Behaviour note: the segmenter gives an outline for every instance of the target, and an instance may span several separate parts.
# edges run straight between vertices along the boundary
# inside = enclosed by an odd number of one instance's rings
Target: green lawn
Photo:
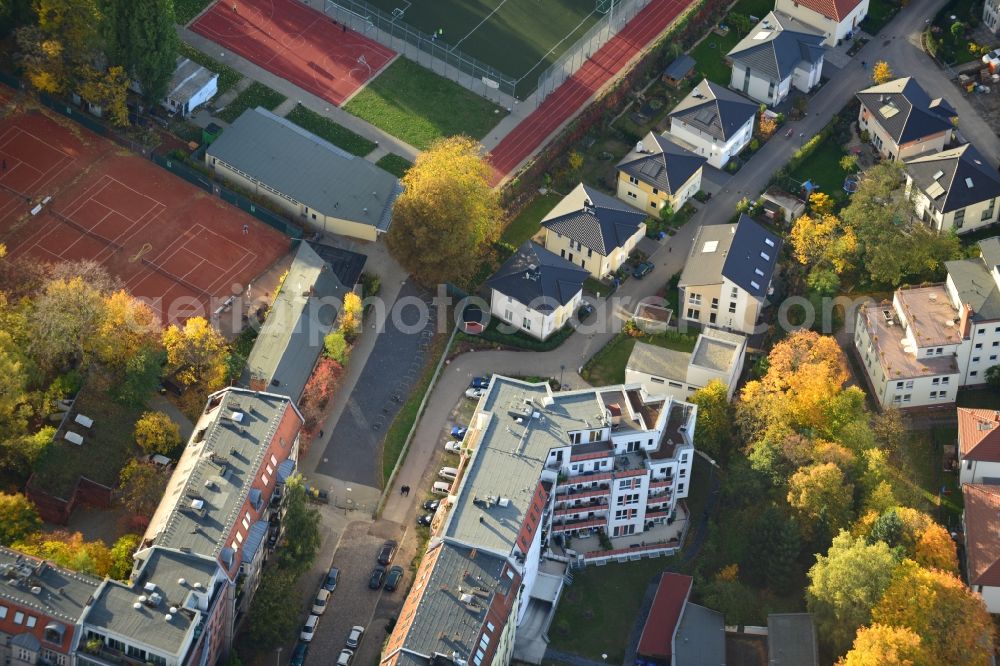
[[[287,98],[283,95],[258,82],[253,82],[250,86],[238,94],[235,99],[217,114],[219,118],[229,123],[233,122],[247,109],[262,107],[269,110],[273,110],[284,102]]]
[[[504,115],[499,107],[485,99],[401,56],[362,90],[344,107],[347,111],[420,149],[427,149],[435,139],[461,134],[480,139],[488,133]]]
[[[943,446],[955,443],[957,433],[954,427],[935,426],[931,428],[922,427],[908,432],[901,450],[891,466],[894,490],[901,503],[927,512],[949,528],[957,528],[962,511],[962,495],[957,486],[957,473],[943,471]]]
[[[540,220],[562,199],[559,195],[551,191],[545,194],[539,194],[521,211],[519,215],[509,222],[501,236],[501,241],[518,248],[523,242],[533,237],[540,229]]]
[[[894,0],[870,0],[868,13],[866,18],[862,23],[862,29],[870,34],[875,35],[886,25],[899,10],[899,3]]]
[[[725,61],[726,55],[741,39],[733,29],[725,36],[720,36],[712,32],[689,53],[697,61],[695,79],[699,80],[703,77],[724,86],[729,84],[731,77],[731,68]]]
[[[419,407],[429,387],[436,365],[445,349],[446,337],[439,335],[435,340],[422,375],[387,430],[381,453],[382,480],[383,484],[387,482],[403,452],[403,448],[407,438],[417,419]]]
[[[693,351],[697,336],[693,334],[668,333],[658,335],[644,335],[639,338],[634,338],[624,333],[620,333],[598,352],[584,365],[581,376],[593,386],[600,386],[618,384],[625,382],[625,368],[635,343],[639,341],[669,349],[685,352]]]
[[[110,487],[117,487],[120,470],[130,458],[139,453],[133,438],[134,425],[144,408],[139,407],[126,407],[113,400],[107,392],[110,387],[106,380],[95,371],[80,392],[73,411],[87,415],[95,421],[93,426],[88,432],[77,426],[69,428],[84,436],[84,444],[78,447],[59,438],[44,450],[34,468],[35,475],[34,486],[57,497],[68,499],[79,477],[83,476]]]
[[[607,664],[619,664],[623,662],[626,642],[637,619],[646,590],[656,575],[668,567],[676,567],[677,557],[662,557],[625,563],[610,563],[604,566],[592,566],[573,572],[574,582],[564,591],[548,634],[554,648]]]
[[[375,142],[371,141],[340,125],[326,117],[312,111],[298,103],[286,117],[289,120],[312,133],[352,154],[363,157],[376,148]]]
[[[213,0],[174,0],[174,9],[176,22],[181,25],[185,25],[198,15]]]
[[[797,167],[789,176],[800,183],[809,180],[822,191],[835,199],[839,207],[846,204],[848,197],[843,188],[844,179],[848,174],[841,168],[839,161],[846,154],[842,147],[836,143],[834,138],[829,137],[818,146],[816,150]]]
[[[377,166],[399,178],[403,177],[408,169],[412,166],[412,162],[400,156],[393,153],[389,153],[380,158],[376,163]]]
[[[220,63],[198,50],[185,43],[181,42],[178,46],[178,54],[191,60],[218,74],[216,98],[226,92],[242,79],[242,75],[234,69],[226,65]]]

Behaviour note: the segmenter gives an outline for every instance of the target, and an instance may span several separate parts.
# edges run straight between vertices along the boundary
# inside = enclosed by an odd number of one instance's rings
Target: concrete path
[[[207,54],[214,59],[234,69],[244,76],[262,83],[286,96],[291,104],[300,103],[307,108],[330,119],[339,124],[412,162],[420,151],[402,140],[396,138],[353,115],[277,76],[184,27],[178,26],[178,36],[182,41]]]

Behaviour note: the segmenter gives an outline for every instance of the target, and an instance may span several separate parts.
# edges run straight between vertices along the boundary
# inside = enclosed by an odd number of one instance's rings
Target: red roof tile
[[[965,513],[966,543],[969,585],[1000,586],[1000,486],[976,484],[968,484],[963,487]]]
[[[992,462],[1000,462],[1000,412],[992,410],[980,409],[958,408],[958,434],[959,452],[962,459]]]
[[[692,577],[680,574],[664,572],[661,577],[649,614],[645,622],[636,654],[645,657],[666,660],[669,664],[672,654],[672,641],[683,609],[691,589],[693,581]]]
[[[860,4],[861,0],[798,0],[798,4],[839,22],[841,21]]]

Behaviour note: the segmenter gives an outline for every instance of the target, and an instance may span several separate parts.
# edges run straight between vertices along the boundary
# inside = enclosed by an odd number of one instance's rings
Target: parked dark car
[[[645,261],[637,265],[634,269],[632,273],[633,277],[637,279],[641,279],[647,275],[653,270],[654,266],[651,262]]]
[[[470,383],[469,388],[476,389],[484,389],[488,387],[490,381],[490,377],[473,377]]]
[[[391,592],[396,590],[402,579],[403,575],[403,571],[402,567],[397,565],[392,567],[389,571],[385,583],[385,590]]]
[[[336,567],[331,567],[328,572],[324,581],[323,588],[331,592],[331,593],[336,589],[339,578],[339,569]]]
[[[434,514],[425,514],[417,518],[417,524],[423,526],[430,526],[433,519]]]
[[[303,666],[306,657],[308,653],[309,644],[301,641],[296,643],[291,655],[289,666]]]
[[[398,546],[397,542],[391,540],[385,542],[379,552],[377,560],[380,565],[387,566],[391,563],[396,553]]]
[[[436,499],[432,499],[430,500],[426,500],[422,505],[423,509],[429,511],[436,511],[440,504],[440,500]]]
[[[464,437],[467,431],[467,427],[462,427],[457,425],[452,427],[450,432],[451,436],[455,439],[460,440]]]
[[[376,566],[371,573],[368,585],[370,589],[377,590],[382,586],[386,573],[386,569],[381,566]]]

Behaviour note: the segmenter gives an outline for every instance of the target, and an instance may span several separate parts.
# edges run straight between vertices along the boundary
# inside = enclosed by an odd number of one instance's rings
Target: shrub
[[[380,278],[376,273],[364,272],[361,277],[364,298],[377,296],[380,292],[381,285]]]
[[[156,454],[169,455],[180,445],[181,440],[179,427],[164,412],[146,412],[137,421],[134,428],[134,435],[136,442],[143,451],[149,454]]]
[[[331,359],[342,365],[346,365],[350,354],[350,349],[347,341],[344,335],[341,331],[334,331],[325,336],[324,341],[324,352],[327,358]]]

